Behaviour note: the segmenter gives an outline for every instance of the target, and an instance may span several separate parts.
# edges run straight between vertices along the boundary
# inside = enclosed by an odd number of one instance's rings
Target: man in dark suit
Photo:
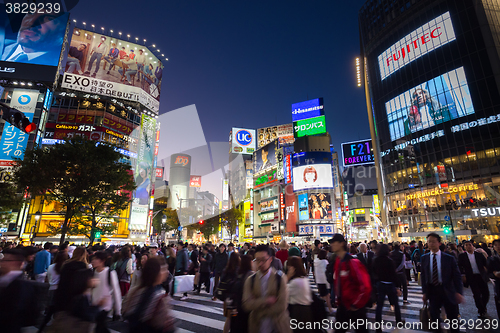
[[[368,251],[368,248],[366,243],[361,243],[359,246],[359,250],[360,252],[356,255],[357,259],[361,261],[366,268],[370,275],[371,277],[372,269],[372,264],[374,256],[374,252],[370,251]]]
[[[440,319],[441,307],[445,308],[447,318],[451,321],[458,318],[458,304],[463,303],[463,288],[460,271],[454,257],[441,251],[440,252],[441,238],[437,233],[430,233],[427,237],[427,242],[430,252],[422,256],[421,261],[422,270],[421,275],[423,298],[424,304],[428,300],[430,304],[430,313],[432,321],[435,322]],[[454,328],[450,326],[451,332],[459,332],[458,328]],[[440,331],[439,327],[436,331]]]
[[[486,307],[489,300],[489,291],[487,283],[488,278],[487,273],[487,260],[483,254],[475,251],[473,244],[469,241],[465,242],[465,252],[460,254],[458,258],[458,264],[461,272],[464,285],[466,287],[470,286],[480,318],[484,318],[486,314]]]

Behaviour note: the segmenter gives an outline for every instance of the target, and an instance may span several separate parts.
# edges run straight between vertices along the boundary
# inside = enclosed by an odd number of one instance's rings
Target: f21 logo
[[[178,156],[175,161],[174,163],[175,165],[179,165],[186,166],[189,162],[189,158],[185,156]]]

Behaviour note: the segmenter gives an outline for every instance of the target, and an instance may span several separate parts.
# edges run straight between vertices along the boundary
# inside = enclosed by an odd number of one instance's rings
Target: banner
[[[278,141],[280,145],[286,145],[295,143],[294,142],[293,129],[293,124],[287,124],[283,125],[276,126],[263,128],[258,129],[257,133],[258,139],[258,149],[266,145],[275,140],[279,140]]]

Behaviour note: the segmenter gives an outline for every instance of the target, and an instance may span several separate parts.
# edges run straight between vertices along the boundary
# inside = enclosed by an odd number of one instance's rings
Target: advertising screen
[[[298,195],[298,200],[299,216],[299,220],[301,221],[310,219],[309,218],[309,214],[308,197],[307,193],[303,194]]]
[[[324,188],[333,188],[332,168],[331,164],[315,164],[313,165],[305,165],[293,168],[293,179],[294,191],[298,191],[311,189]]]
[[[292,121],[296,121],[305,119],[319,116],[324,114],[323,107],[324,109],[323,102],[323,97],[303,102],[292,104]]]
[[[286,232],[296,232],[297,228],[296,224],[297,224],[299,216],[299,212],[298,208],[297,197],[293,190],[293,186],[294,185],[290,184],[285,187],[285,212],[286,228]]]
[[[430,52],[456,39],[449,12],[446,12],[408,34],[384,52],[378,56],[379,66],[382,80],[413,61]]]
[[[297,121],[293,123],[294,129],[294,134],[295,138],[297,138],[305,136],[321,134],[326,133],[326,125],[325,116],[317,116],[319,117],[310,118],[302,120]]]
[[[274,141],[261,148],[254,153],[254,173],[258,173],[269,169],[273,167],[277,164],[276,153],[277,152],[276,141]]]
[[[256,146],[255,130],[250,129],[232,128],[232,153],[245,154],[253,154],[255,150]]]
[[[154,156],[154,142],[156,130],[156,119],[142,114],[141,123],[141,128],[139,146],[137,160],[133,163],[135,182],[137,187],[133,194],[133,198],[131,216],[131,220],[129,225],[129,229],[134,230],[146,230],[148,217],[148,206],[150,198],[151,188],[151,184],[154,184],[156,174],[156,170],[153,166]]]
[[[421,84],[392,99],[385,104],[387,113],[391,140],[393,141],[402,137],[447,121],[475,113],[471,98],[463,66],[442,75]]]
[[[61,87],[75,90],[99,94],[131,101],[139,102],[153,111],[158,111],[163,69],[163,64],[146,46],[85,30],[74,28],[66,62],[65,71]]]
[[[364,140],[356,141],[352,142],[342,143],[343,163],[344,167],[351,166],[356,166],[370,164],[374,164],[374,158],[371,139]]]
[[[309,209],[309,219],[319,220],[332,219],[332,208],[331,195],[328,193],[317,193],[313,194],[309,194],[309,199],[308,203]]]
[[[60,58],[62,46],[66,36],[66,28],[68,23],[69,13],[51,13],[45,12],[41,13],[11,14],[6,14],[6,8],[4,4],[0,4],[0,77],[7,78],[24,79],[46,81],[53,81],[55,78]]]
[[[286,124],[282,125],[258,129],[257,133],[258,135],[258,148],[262,147],[277,139],[280,145],[294,144],[293,128],[293,124]]]
[[[17,158],[23,159],[28,140],[29,135],[6,122],[4,126],[0,141],[0,160],[6,160],[11,161],[14,157]],[[12,93],[10,105],[9,106],[23,112],[30,121],[32,122],[38,99],[39,92],[35,90],[30,90],[16,89],[13,92],[9,91],[4,91],[4,94],[8,94]],[[5,95],[3,98],[7,99]]]

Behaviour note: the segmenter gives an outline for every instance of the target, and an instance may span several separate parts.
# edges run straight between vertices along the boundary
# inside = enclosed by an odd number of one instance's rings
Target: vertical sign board
[[[26,133],[16,128],[8,123],[5,123],[0,142],[0,160],[6,160],[10,161],[14,158],[18,158],[23,159],[25,150],[28,142],[29,134]],[[38,100],[39,92],[35,90],[15,89],[11,97],[10,107],[18,110],[24,113],[29,120],[33,121],[34,114]]]
[[[283,154],[283,149],[281,148],[279,149],[278,149],[276,153],[277,169],[277,176],[278,180],[282,180],[284,179],[284,175]]]
[[[293,186],[294,185],[290,184],[285,187],[285,212],[286,228],[286,232],[297,232],[297,223],[299,219],[299,209],[296,195],[293,191]]]
[[[308,197],[307,193],[303,194],[298,195],[298,199],[299,203],[298,202],[299,214],[299,220],[301,221],[310,219],[309,218],[309,212]]]

